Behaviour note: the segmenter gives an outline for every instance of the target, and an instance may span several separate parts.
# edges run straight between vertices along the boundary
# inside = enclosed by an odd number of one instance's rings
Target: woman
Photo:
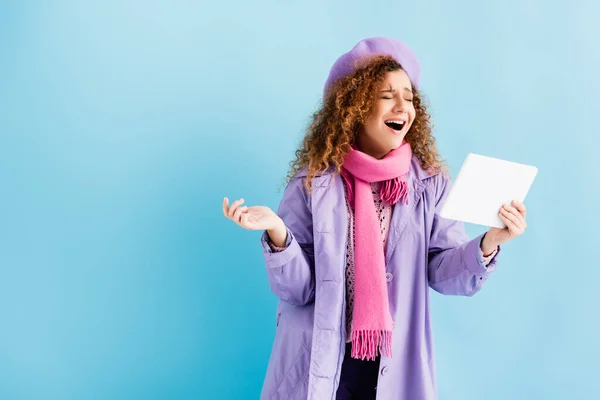
[[[477,292],[495,269],[501,244],[523,233],[526,226],[524,205],[517,202],[503,206],[498,213],[507,228],[494,228],[469,241],[463,223],[440,218],[438,214],[451,182],[436,148],[429,117],[418,90],[420,66],[413,52],[403,42],[388,38],[370,38],[361,41],[335,62],[325,85],[323,105],[316,113],[288,174],[288,183],[277,213],[264,206],[242,206],[243,198],[230,204],[226,197],[223,202],[223,214],[247,230],[266,230],[261,238],[270,287],[279,298],[276,335],[261,398],[268,399],[437,399],[428,287],[443,294],[471,296]]]

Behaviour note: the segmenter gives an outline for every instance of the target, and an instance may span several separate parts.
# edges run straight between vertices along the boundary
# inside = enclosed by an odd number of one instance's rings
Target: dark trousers
[[[368,400],[376,398],[376,390],[380,360],[378,355],[375,361],[370,361],[351,358],[351,344],[347,342],[345,354],[342,366],[339,386],[336,395],[336,400]]]

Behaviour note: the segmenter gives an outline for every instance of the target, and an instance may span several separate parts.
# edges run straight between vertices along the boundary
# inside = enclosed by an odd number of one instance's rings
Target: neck
[[[378,150],[379,149],[374,149],[366,145],[360,141],[360,137],[356,140],[356,145],[359,151],[369,155],[374,158],[379,159],[383,159],[387,154],[393,150],[394,149],[390,149],[386,151]]]

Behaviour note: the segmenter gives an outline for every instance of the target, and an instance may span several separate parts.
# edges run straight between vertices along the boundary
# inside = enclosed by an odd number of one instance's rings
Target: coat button
[[[393,274],[391,272],[387,272],[386,275],[386,282],[391,282],[393,278]]]
[[[381,375],[384,376],[386,375],[388,371],[388,367],[386,366],[384,366],[381,370]]]

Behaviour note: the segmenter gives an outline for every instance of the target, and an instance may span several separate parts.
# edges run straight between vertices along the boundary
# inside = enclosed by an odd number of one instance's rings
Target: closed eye
[[[394,99],[391,97],[382,97],[382,99]],[[413,102],[413,99],[405,99],[405,101],[412,102]]]

